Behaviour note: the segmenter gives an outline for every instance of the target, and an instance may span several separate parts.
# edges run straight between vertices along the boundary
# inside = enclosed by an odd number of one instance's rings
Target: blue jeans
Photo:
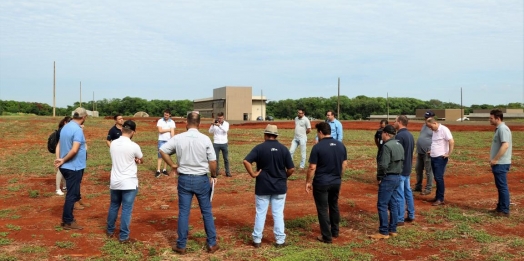
[[[444,176],[447,163],[449,158],[445,158],[440,156],[441,157],[431,157],[431,164],[433,172],[436,185],[436,194],[435,199],[437,200],[444,201],[445,185],[444,180]]]
[[[168,141],[158,140],[158,149],[157,156],[160,160],[162,157],[159,151],[160,147]]]
[[[406,176],[400,175],[400,182],[399,186],[394,194],[394,196],[398,203],[398,222],[404,222],[404,213],[407,205],[408,218],[415,219],[415,214],[413,194],[410,185],[410,176]]]
[[[286,194],[279,194],[275,195],[255,195],[256,211],[254,230],[252,234],[254,243],[261,243],[262,238],[263,234],[262,233],[264,228],[267,210],[270,203],[274,222],[274,228],[273,230],[277,244],[281,244],[285,243],[286,235],[284,232],[285,229],[283,212],[285,204]]]
[[[64,177],[66,181],[67,187],[67,192],[63,208],[62,222],[68,224],[74,221],[74,217],[73,213],[75,201],[76,202],[81,199],[80,192],[80,185],[83,177],[84,169],[78,170],[71,170],[63,168],[58,168]]]
[[[396,232],[398,220],[398,203],[393,196],[397,189],[400,183],[400,175],[389,175],[384,177],[379,185],[377,205],[378,212],[379,218],[379,232],[384,235],[389,235],[389,232],[397,233]],[[388,223],[388,209],[390,213]]]
[[[496,186],[498,191],[498,196],[497,211],[507,213],[509,213],[510,199],[510,195],[507,182],[507,174],[510,168],[510,164],[499,164],[491,166],[495,181]]]
[[[178,234],[177,247],[182,249],[186,248],[187,239],[189,227],[189,218],[193,194],[197,198],[201,213],[203,218],[205,231],[207,235],[207,245],[211,247],[216,245],[216,231],[212,212],[212,208],[210,200],[211,188],[209,178],[207,175],[191,175],[181,174],[178,178],[178,182],[179,212],[177,234]]]
[[[428,153],[421,154],[417,153],[417,158],[415,167],[416,177],[416,181],[415,190],[422,190],[422,186],[424,170],[426,171],[426,185],[425,190],[431,191],[432,187],[433,179],[434,179],[431,164],[431,158]]]
[[[313,194],[316,206],[319,223],[322,237],[325,241],[332,241],[332,237],[335,236],[335,237],[339,235],[339,231],[340,215],[338,205],[338,201],[341,184],[329,185],[320,186],[313,184]]]
[[[120,232],[119,237],[120,241],[127,240],[129,237],[131,217],[132,212],[134,203],[138,190],[138,188],[133,190],[110,190],[110,205],[107,220],[107,234],[113,234],[115,229],[115,224],[120,206],[122,206],[122,209],[120,223]]]
[[[229,163],[228,156],[228,144],[219,144],[213,143],[213,147],[216,155],[217,169],[217,173],[219,173],[219,161],[220,157],[219,156],[219,152],[222,151],[222,154],[224,159],[225,171],[226,175],[229,175],[230,173]]]
[[[305,167],[306,159],[306,149],[307,139],[305,138],[301,138],[303,139],[293,139],[292,142],[291,146],[289,150],[291,155],[293,156],[296,149],[298,145],[300,145],[301,153],[300,169]]]

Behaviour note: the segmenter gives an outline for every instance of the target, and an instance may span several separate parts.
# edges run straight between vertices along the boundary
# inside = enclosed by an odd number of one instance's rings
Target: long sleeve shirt
[[[221,125],[217,126],[213,124],[211,125],[208,132],[213,134],[213,143],[218,144],[227,144],[228,142],[228,138],[227,134],[229,129],[229,124],[227,121],[223,121]]]
[[[393,137],[384,143],[379,156],[378,163],[377,180],[380,180],[388,174],[400,174],[403,170],[404,150],[401,144]]]

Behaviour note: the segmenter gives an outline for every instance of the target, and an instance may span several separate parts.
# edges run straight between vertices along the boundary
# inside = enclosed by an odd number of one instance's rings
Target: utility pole
[[[79,104],[80,106],[78,107],[82,107],[82,99],[81,101],[82,97],[82,93],[81,80],[80,83],[80,100]]]
[[[92,107],[93,109],[93,113],[95,110],[95,104],[94,91],[93,92],[93,103]]]
[[[261,102],[261,113],[262,121],[263,121],[265,120],[263,110],[263,91],[261,88],[261,98],[260,96]]]
[[[56,115],[56,63],[54,60],[54,64],[53,81],[53,117],[57,116]]]
[[[389,122],[389,96],[387,92],[387,119]]]
[[[462,86],[460,90],[461,100],[461,122],[465,121],[464,120],[464,113],[463,109],[464,111],[463,107],[464,109],[463,104],[463,99]]]
[[[339,119],[340,121],[340,77],[338,77],[338,89],[337,104],[337,116]]]

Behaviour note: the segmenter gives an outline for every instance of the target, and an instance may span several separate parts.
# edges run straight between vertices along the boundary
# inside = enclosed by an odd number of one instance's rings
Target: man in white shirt
[[[301,156],[301,160],[299,166],[300,170],[304,170],[306,161],[306,154],[307,134],[309,134],[311,130],[311,125],[309,119],[305,115],[305,110],[300,108],[297,112],[297,116],[295,119],[295,134],[291,146],[289,150],[292,156],[293,156],[296,149],[300,144]]]
[[[219,154],[221,150],[224,160],[225,171],[226,177],[231,177],[228,158],[228,138],[227,134],[229,129],[229,123],[224,120],[224,113],[220,111],[217,115],[217,119],[211,125],[208,132],[213,134],[213,147],[215,151],[217,164],[217,175],[219,172]]]
[[[159,119],[157,123],[157,126],[159,134],[158,141],[158,149],[172,137],[175,135],[175,130],[176,126],[174,121],[171,119],[171,115],[170,110],[166,109],[164,112],[163,118]],[[157,178],[161,176],[161,174],[168,175],[166,168],[167,164],[164,160],[164,167],[161,172],[162,157],[160,153],[158,153],[157,168],[155,175]]]
[[[136,130],[136,125],[133,121],[129,120],[122,125],[122,135],[117,139],[112,141],[110,145],[110,152],[112,161],[112,165],[110,181],[110,205],[108,213],[106,234],[110,238],[114,236],[115,226],[116,221],[120,207],[122,206],[120,225],[119,241],[122,243],[132,243],[136,240],[129,238],[131,215],[134,203],[138,190],[137,164],[143,163],[143,155],[141,151],[140,146],[131,140]]]

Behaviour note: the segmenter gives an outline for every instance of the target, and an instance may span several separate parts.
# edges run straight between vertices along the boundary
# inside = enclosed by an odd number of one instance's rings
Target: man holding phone
[[[216,158],[217,166],[217,176],[219,172],[219,153],[221,150],[224,159],[225,171],[226,177],[232,177],[229,166],[228,155],[228,138],[227,134],[229,129],[229,123],[224,120],[224,113],[220,111],[217,115],[217,119],[211,125],[208,132],[213,134],[213,145],[217,159]]]

